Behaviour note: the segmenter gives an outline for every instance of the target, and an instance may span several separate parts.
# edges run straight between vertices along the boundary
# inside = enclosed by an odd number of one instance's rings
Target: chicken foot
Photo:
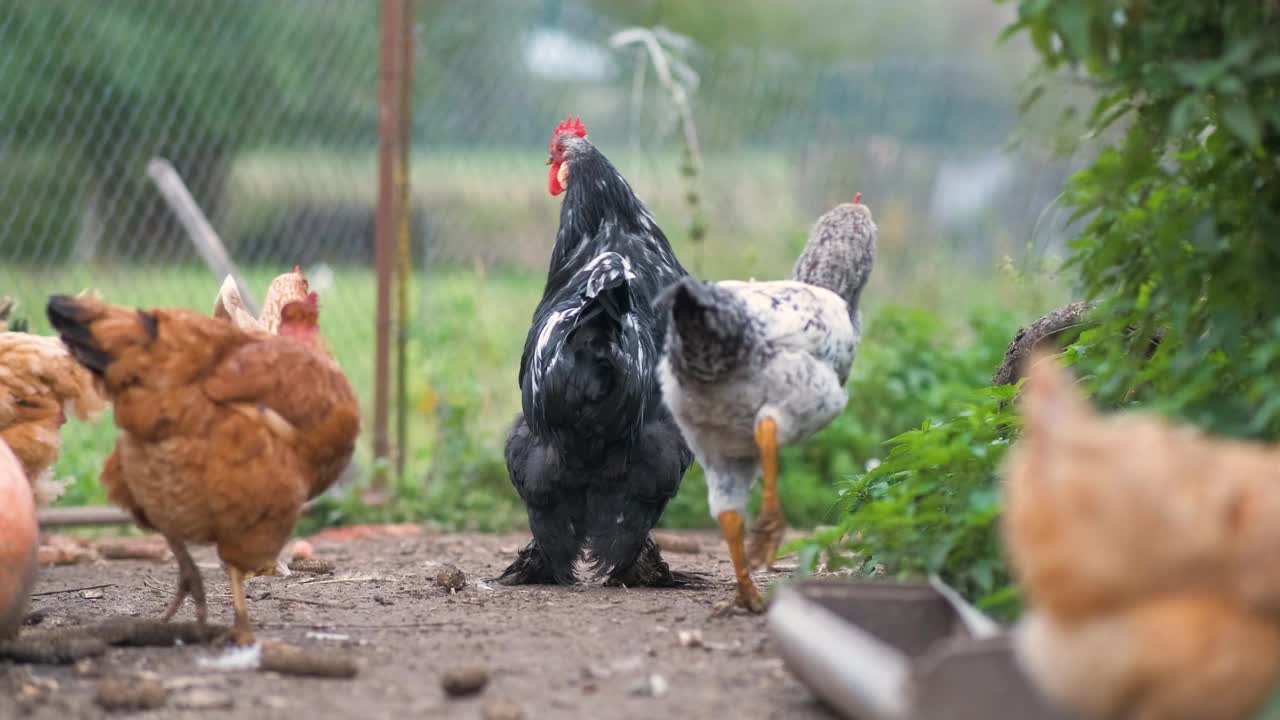
[[[233,566],[228,565],[227,570],[230,582],[232,601],[234,612],[234,622],[230,636],[232,643],[243,646],[249,646],[255,644],[255,639],[249,623],[246,595],[246,573]]]
[[[179,579],[176,594],[160,618],[161,622],[169,622],[181,607],[189,595],[195,604],[195,616],[198,627],[203,631],[206,627],[207,607],[202,577],[187,549],[183,543],[166,538],[167,543],[177,562]]]
[[[777,491],[778,459],[777,428],[774,419],[766,416],[758,421],[755,431],[755,439],[760,455],[760,460],[763,472],[763,493],[761,509],[751,530],[746,553],[750,568],[754,570],[763,567],[771,570],[783,537],[785,524]]]
[[[728,510],[719,514],[718,521],[729,549],[737,584],[737,593],[733,606],[745,609],[755,613],[763,612],[766,602],[752,581],[744,550],[744,523],[740,512]]]

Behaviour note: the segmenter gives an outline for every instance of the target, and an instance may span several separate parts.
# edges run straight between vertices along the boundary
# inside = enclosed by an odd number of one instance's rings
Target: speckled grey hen
[[[839,415],[849,401],[845,385],[861,335],[860,297],[874,262],[876,229],[870,210],[855,197],[854,202],[839,205],[819,218],[789,280],[765,282],[725,281],[707,284],[686,277],[665,290],[656,303],[667,322],[665,349],[657,371],[665,402],[706,473],[711,514],[718,520],[732,556],[738,587],[735,605],[760,612],[765,603],[750,577],[750,569],[772,563],[785,528],[777,492],[777,448],[807,439]],[[765,497],[748,545],[744,548],[744,516],[752,483],[763,470]]]

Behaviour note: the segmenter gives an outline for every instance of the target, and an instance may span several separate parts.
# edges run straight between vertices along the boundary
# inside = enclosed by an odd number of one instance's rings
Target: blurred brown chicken
[[[19,461],[4,442],[0,440],[0,640],[8,639],[19,631],[26,614],[27,603],[36,572],[36,546],[38,534],[36,512],[26,476]]]
[[[61,449],[61,429],[69,414],[81,420],[91,420],[107,405],[93,376],[76,362],[57,338],[0,329],[0,439],[7,443],[19,460],[30,483],[38,506],[48,506],[62,493],[62,486],[52,478],[52,469]]]
[[[1025,431],[1006,464],[1004,528],[1007,550],[1027,595],[1029,609],[1017,631],[1019,658],[1040,687],[1054,700],[1090,718],[1231,720],[1252,717],[1267,699],[1280,674],[1280,450],[1260,445],[1215,439],[1147,414],[1098,415],[1050,355],[1033,356],[1022,401]]]
[[[48,317],[77,360],[104,380],[121,434],[103,469],[102,480],[111,501],[129,510],[140,525],[164,535],[179,564],[178,593],[162,617],[171,619],[189,594],[195,601],[197,622],[207,619],[202,578],[185,546],[190,543],[213,543],[230,576],[235,614],[233,641],[252,644],[243,584],[249,575],[270,573],[299,516],[303,503],[334,483],[351,458],[359,428],[358,408],[352,388],[331,356],[318,346],[318,310],[314,294],[282,307],[279,337],[241,330],[231,323],[182,309],[139,311],[61,295],[49,299]]]
[[[299,266],[295,266],[293,272],[279,275],[269,285],[259,317],[255,318],[248,311],[234,279],[229,274],[225,279],[215,300],[213,311],[214,317],[230,320],[238,327],[245,330],[259,329],[275,335],[278,331],[282,308],[290,302],[305,300],[309,293],[309,285]]]

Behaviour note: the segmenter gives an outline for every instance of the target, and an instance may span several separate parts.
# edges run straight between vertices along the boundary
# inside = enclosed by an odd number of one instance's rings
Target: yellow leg
[[[784,534],[785,524],[777,492],[778,452],[776,422],[771,418],[765,417],[758,422],[755,432],[755,440],[759,450],[763,476],[763,493],[761,510],[752,529],[748,544],[747,555],[751,569],[771,568]]]
[[[245,573],[234,567],[228,565],[228,573],[230,581],[232,600],[235,617],[231,635],[231,641],[238,645],[247,646],[254,644],[254,637],[249,623],[245,589]]]
[[[736,606],[758,613],[764,611],[765,601],[751,579],[750,572],[746,562],[744,550],[744,524],[741,515],[735,511],[726,511],[719,514],[718,521],[729,549],[734,568],[737,585]]]

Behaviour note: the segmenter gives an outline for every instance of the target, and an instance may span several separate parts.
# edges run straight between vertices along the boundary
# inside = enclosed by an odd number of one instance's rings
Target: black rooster
[[[567,120],[556,128],[550,146],[550,194],[566,193],[544,293],[527,336],[519,372],[523,413],[515,419],[504,452],[511,480],[526,505],[533,539],[498,579],[506,584],[575,583],[575,563],[585,549],[597,575],[607,575],[609,584],[662,586],[677,583],[649,535],[694,458],[661,397],[654,373],[666,327],[650,304],[660,290],[686,274],[654,219],[613,165],[588,141],[581,120]]]

